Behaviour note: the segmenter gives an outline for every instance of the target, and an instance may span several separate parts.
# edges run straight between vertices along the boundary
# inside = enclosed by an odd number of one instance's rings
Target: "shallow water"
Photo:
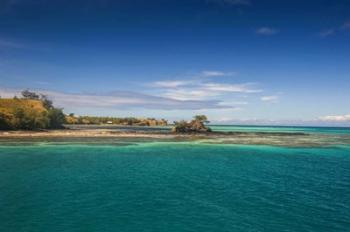
[[[296,147],[257,145],[211,144],[205,141],[173,141],[137,140],[96,141],[80,139],[75,140],[49,140],[43,141],[2,141],[0,148],[0,231],[211,231],[350,231],[350,145],[343,144],[321,147]]]
[[[268,132],[295,133],[302,132],[300,133],[317,134],[338,134],[342,135],[345,134],[350,135],[350,128],[348,127],[312,127],[290,126],[242,126],[222,125],[212,125],[214,126],[209,126],[214,130],[212,131],[233,132],[231,131],[239,132]]]

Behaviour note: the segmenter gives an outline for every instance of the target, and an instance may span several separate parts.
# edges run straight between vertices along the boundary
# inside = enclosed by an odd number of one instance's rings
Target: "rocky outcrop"
[[[171,131],[174,133],[202,133],[211,132],[211,130],[209,127],[205,126],[204,122],[203,122],[199,120],[193,120],[189,122],[183,121],[175,122],[175,124]]]

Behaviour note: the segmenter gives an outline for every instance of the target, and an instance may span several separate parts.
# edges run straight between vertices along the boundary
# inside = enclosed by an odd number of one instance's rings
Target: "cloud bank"
[[[72,108],[73,107],[103,108],[124,109],[138,108],[151,109],[174,110],[189,110],[212,109],[217,109],[232,108],[234,106],[222,105],[220,100],[179,100],[171,98],[142,94],[129,91],[118,91],[102,94],[96,94],[66,93],[57,91],[41,90],[32,90],[40,93],[48,95],[54,102],[56,106],[65,108],[66,107]],[[21,90],[15,89],[0,89],[0,97],[7,97],[20,96]]]
[[[333,115],[323,116],[319,118],[319,120],[327,122],[350,122],[350,114],[346,115]]]

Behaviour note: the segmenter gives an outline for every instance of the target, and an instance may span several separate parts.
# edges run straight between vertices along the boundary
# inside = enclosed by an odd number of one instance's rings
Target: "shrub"
[[[48,110],[49,127],[55,129],[64,127],[61,125],[64,124],[66,120],[65,121],[65,116],[62,110],[62,109],[55,108]]]

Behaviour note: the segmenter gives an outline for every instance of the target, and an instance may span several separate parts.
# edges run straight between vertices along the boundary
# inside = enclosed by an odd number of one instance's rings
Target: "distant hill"
[[[47,112],[47,110],[44,106],[42,101],[41,100],[23,99],[1,99],[0,97],[0,113],[13,114],[16,110],[20,108],[24,110],[29,111],[33,110],[39,113]]]

